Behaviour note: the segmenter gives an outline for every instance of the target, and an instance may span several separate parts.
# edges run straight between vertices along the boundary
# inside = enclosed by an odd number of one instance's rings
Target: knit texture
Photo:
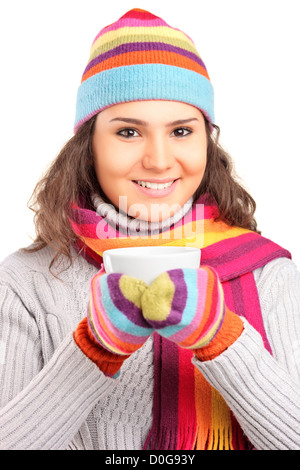
[[[244,329],[244,325],[242,319],[226,307],[225,308],[224,316],[222,326],[211,341],[207,345],[200,348],[195,349],[195,355],[199,360],[204,361],[211,360],[215,358],[221,354],[226,350],[239,338],[242,333]]]
[[[79,324],[74,333],[74,339],[76,343],[85,355],[98,366],[101,371],[107,376],[115,378],[119,377],[119,371],[123,364],[124,360],[130,358],[130,355],[121,355],[113,353],[101,346],[92,333],[88,323],[87,317],[85,317]]]
[[[148,338],[154,331],[143,318],[141,308],[141,297],[147,286],[145,282],[120,274],[98,274],[91,280],[91,292],[88,313],[89,324],[92,332],[96,340],[105,348],[110,351],[120,355],[126,355],[131,354],[141,347]]]
[[[206,267],[198,269],[180,269],[168,271],[160,275],[148,286],[142,281],[125,275],[96,273],[91,282],[91,292],[87,318],[80,323],[74,334],[75,341],[81,349],[106,375],[116,377],[125,359],[142,346],[155,329],[161,335],[176,343],[181,347],[195,350],[198,358],[208,357],[211,359],[228,347],[236,340],[243,330],[243,321],[227,309],[224,302],[223,290],[217,274],[213,269]],[[198,348],[208,345],[215,337],[218,332],[218,343],[207,349],[205,354],[197,353]],[[230,325],[233,321],[234,328]]]
[[[58,280],[50,274],[48,266],[55,253],[49,246],[31,255],[17,251],[0,264],[0,291],[1,341],[4,346],[0,369],[0,448],[11,450],[20,449],[125,450],[138,450],[142,448],[152,423],[154,364],[152,337],[122,365],[119,379],[112,380],[100,373],[98,367],[83,354],[72,339],[72,333],[86,313],[90,289],[90,280],[98,269],[73,252],[74,264],[59,275],[62,265],[57,268]],[[299,315],[300,293],[300,274],[292,261],[281,257],[254,272],[262,308],[263,319],[274,357],[265,350],[261,337],[246,321],[243,333],[232,346],[214,360],[202,362],[195,359],[196,366],[226,399],[244,431],[256,448],[261,450],[284,449],[300,449],[300,399],[299,386],[300,370],[299,355],[300,333]],[[210,404],[199,402],[204,415]]]
[[[141,298],[143,293],[148,287],[146,283],[138,279],[134,279],[129,276],[118,274],[106,274],[102,269],[91,279],[90,297],[87,318],[81,322],[74,333],[75,341],[81,349],[106,375],[116,378],[123,363],[134,352],[141,347],[154,331],[143,318],[141,308]]]
[[[85,207],[74,207],[71,223],[81,242],[78,246],[81,254],[93,260],[94,264],[100,266],[98,260],[109,242],[111,247],[165,245],[195,246],[202,249],[202,266],[214,267],[219,275],[228,308],[236,314],[245,316],[262,336],[267,351],[271,351],[262,320],[260,304],[252,272],[255,266],[262,266],[269,260],[284,256],[291,257],[288,252],[274,243],[249,230],[229,226],[218,220],[218,210],[212,198],[203,194],[195,204],[180,228],[178,224],[156,237],[129,237],[115,230],[115,236],[107,239],[110,229],[105,230],[101,220]],[[154,333],[155,368],[153,422],[143,449],[209,449],[213,448],[248,449],[252,446],[224,401],[191,366],[192,352],[182,348],[172,341]],[[202,224],[192,239],[186,235],[196,222],[200,222],[203,217]],[[210,405],[208,412],[204,417],[200,411],[201,407],[199,397]],[[212,419],[216,408],[218,412],[218,419],[222,423],[221,430]],[[184,229],[185,237],[173,239],[179,228]],[[217,333],[210,321],[209,334]],[[170,386],[172,390],[172,401],[166,392]],[[206,309],[215,314],[219,309]],[[226,335],[222,340],[222,348],[226,342]],[[203,210],[198,212],[199,205]],[[105,235],[102,239],[102,230]],[[170,304],[170,294],[168,300]]]
[[[92,116],[109,106],[119,103],[137,100],[166,100],[179,101],[195,106],[200,109],[210,122],[214,122],[214,101],[213,90],[207,70],[204,63],[199,54],[193,41],[187,34],[169,25],[161,18],[143,9],[134,8],[126,13],[115,22],[103,28],[93,41],[88,62],[83,74],[77,97],[75,125],[75,130]]]
[[[219,214],[216,203],[208,194],[200,196],[186,215],[172,226],[156,236],[136,234],[132,235],[127,231],[123,232],[121,226],[117,228],[111,226],[107,219],[99,215],[96,211],[86,207],[84,203],[80,206],[73,203],[69,221],[77,237],[74,248],[99,269],[103,261],[103,251],[110,249],[143,246],[185,246],[201,248],[201,265],[208,265],[217,270],[221,282],[229,277],[236,277],[243,273],[251,271],[270,261],[276,256],[291,256],[288,252],[264,237],[247,229],[231,226],[217,219]],[[229,268],[231,272],[230,276],[226,273]]]
[[[176,343],[183,348],[194,350],[207,345],[213,340],[219,330],[221,332],[226,309],[223,290],[217,274],[212,268],[206,267],[197,269],[180,269],[168,271],[158,276],[144,292],[141,299],[143,316],[152,327],[162,336]],[[243,331],[243,323],[240,318],[235,321],[240,323],[239,334]],[[227,347],[237,338],[233,335]],[[222,335],[223,343],[226,342],[226,336]]]
[[[193,202],[193,197],[190,198],[173,216],[158,222],[143,220],[131,217],[121,211],[117,211],[113,205],[106,202],[103,199],[100,195],[95,193],[91,197],[95,210],[107,224],[114,229],[124,233],[128,233],[130,235],[153,235],[164,232],[181,220],[188,213],[192,206]]]

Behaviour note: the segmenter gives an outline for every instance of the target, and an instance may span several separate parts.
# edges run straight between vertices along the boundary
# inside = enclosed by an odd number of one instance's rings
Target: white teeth
[[[137,182],[140,186],[145,187],[151,189],[164,189],[170,187],[173,183],[175,181],[173,181],[166,183],[162,184],[156,183],[152,183],[145,181],[137,181]]]

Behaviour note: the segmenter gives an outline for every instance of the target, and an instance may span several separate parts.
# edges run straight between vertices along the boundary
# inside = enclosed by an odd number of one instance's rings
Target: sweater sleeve
[[[243,333],[224,353],[212,360],[202,362],[194,357],[193,362],[199,369],[214,388],[219,391],[235,415],[245,433],[257,450],[297,450],[300,446],[300,288],[300,275],[293,262],[286,260],[278,260],[270,263],[263,270],[258,283],[263,318],[266,331],[272,350],[272,356],[265,350],[261,336],[244,320],[245,327]]]
[[[77,346],[73,338],[73,334],[66,335],[48,362],[44,364],[42,354],[40,335],[35,317],[25,306],[20,297],[9,287],[5,285],[0,285],[0,384],[0,449],[7,450],[56,450],[65,449],[87,417],[93,406],[108,393],[113,381],[100,373],[98,367],[89,360]]]

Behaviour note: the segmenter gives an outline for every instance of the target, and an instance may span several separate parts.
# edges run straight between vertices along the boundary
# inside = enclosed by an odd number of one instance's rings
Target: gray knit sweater
[[[99,370],[81,351],[74,342],[72,334],[80,320],[85,316],[89,295],[89,282],[97,269],[81,258],[77,258],[71,267],[60,274],[60,280],[50,275],[48,267],[54,252],[48,247],[34,254],[18,252],[11,255],[0,264],[0,449],[110,449],[141,449],[152,422],[153,362],[152,338],[124,363],[118,380],[107,378]],[[273,352],[273,357],[264,349],[260,335],[245,321],[245,330],[232,346],[216,359],[202,363],[194,358],[193,361],[207,379],[224,397],[250,440],[257,449],[300,449],[300,276],[293,262],[286,259],[277,259],[255,272],[265,327]]]

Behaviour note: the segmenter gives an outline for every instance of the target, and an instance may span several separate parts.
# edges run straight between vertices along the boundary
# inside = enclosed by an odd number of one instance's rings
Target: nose
[[[161,172],[168,169],[173,167],[175,159],[169,146],[165,139],[161,136],[156,135],[150,138],[145,145],[142,161],[144,168],[154,170],[158,172]]]

